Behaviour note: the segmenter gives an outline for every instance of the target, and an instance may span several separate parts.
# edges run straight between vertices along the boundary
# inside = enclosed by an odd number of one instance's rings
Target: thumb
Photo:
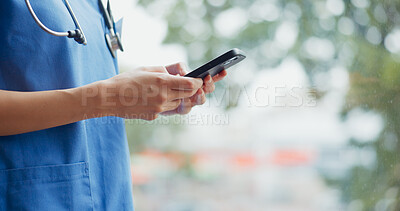
[[[187,74],[188,72],[188,67],[185,63],[181,62],[180,63],[176,63],[171,65],[166,66],[165,68],[167,69],[168,73],[172,74],[173,75],[177,75],[177,74],[181,76],[183,76]]]

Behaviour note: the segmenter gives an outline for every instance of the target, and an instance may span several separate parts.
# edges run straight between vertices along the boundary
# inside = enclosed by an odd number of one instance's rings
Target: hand
[[[181,103],[181,99],[191,98],[201,87],[203,83],[201,79],[196,79],[172,75],[168,73],[167,69],[163,67],[142,67],[135,70],[123,73],[100,83],[99,94],[100,97],[99,108],[102,114],[134,119],[138,118],[148,120],[153,120],[157,118],[158,114],[163,112],[177,109]]]
[[[223,79],[227,74],[226,70],[224,70],[212,78],[210,75],[205,78],[201,89],[197,90],[197,92],[192,96],[188,98],[184,98],[179,106],[175,109],[161,113],[164,115],[183,114],[189,113],[194,106],[205,104],[206,100],[205,94],[212,93],[215,89],[214,83],[219,81]],[[183,76],[188,73],[188,68],[186,64],[182,63],[178,63],[166,66],[166,70],[172,75],[178,75]]]

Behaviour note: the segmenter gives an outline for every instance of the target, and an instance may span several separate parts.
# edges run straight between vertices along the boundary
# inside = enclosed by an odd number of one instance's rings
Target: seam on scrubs
[[[89,177],[88,166],[87,162],[79,162],[81,163],[69,164],[54,165],[44,166],[32,167],[13,169],[0,170],[0,184],[15,184],[20,183],[25,184],[25,183],[42,181],[43,182],[55,182],[59,181],[60,182],[78,178]]]
[[[55,177],[43,179],[31,179],[16,181],[7,182],[3,183],[0,183],[0,185],[3,184],[14,184],[12,185],[19,184],[31,184],[35,183],[36,184],[41,182],[45,183],[50,182],[60,182],[60,183],[64,182],[68,182],[74,179],[79,179],[84,178],[89,176],[83,175],[73,175],[69,177]]]
[[[86,162],[86,170],[88,175],[88,179],[90,188],[89,194],[91,199],[92,210],[94,210],[94,203],[95,203],[93,199],[92,186],[92,179],[90,175],[91,174],[90,163],[91,162]],[[89,150],[88,140],[87,133],[87,120],[83,120],[82,123],[82,124],[84,128],[85,133],[84,134],[85,139],[86,149],[87,160],[90,161],[90,154],[88,150]]]

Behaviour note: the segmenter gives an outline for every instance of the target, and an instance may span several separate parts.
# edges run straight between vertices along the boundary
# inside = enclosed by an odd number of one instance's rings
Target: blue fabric
[[[34,132],[11,136],[0,137],[0,210],[53,210],[133,210],[129,156],[123,119],[110,117],[82,121],[67,125]],[[107,30],[97,0],[69,0],[87,38],[87,46],[80,45],[70,38],[52,36],[40,29],[31,16],[23,0],[0,0],[0,89],[18,91],[39,91],[71,88],[110,78],[118,73],[116,60],[113,59],[107,47],[104,34]],[[66,31],[75,29],[74,23],[65,5],[63,0],[32,0],[31,4],[40,20],[51,29],[58,31]]]

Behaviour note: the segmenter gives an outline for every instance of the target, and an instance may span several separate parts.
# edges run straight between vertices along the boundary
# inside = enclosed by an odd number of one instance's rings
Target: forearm
[[[31,92],[24,92],[6,91],[0,90],[0,136],[19,134],[34,131],[55,127],[79,121],[84,119],[93,117],[96,112],[97,116],[99,112],[96,108],[97,100],[95,95],[85,96],[88,93],[93,93],[93,90],[98,90],[97,83],[77,88],[62,90]]]

